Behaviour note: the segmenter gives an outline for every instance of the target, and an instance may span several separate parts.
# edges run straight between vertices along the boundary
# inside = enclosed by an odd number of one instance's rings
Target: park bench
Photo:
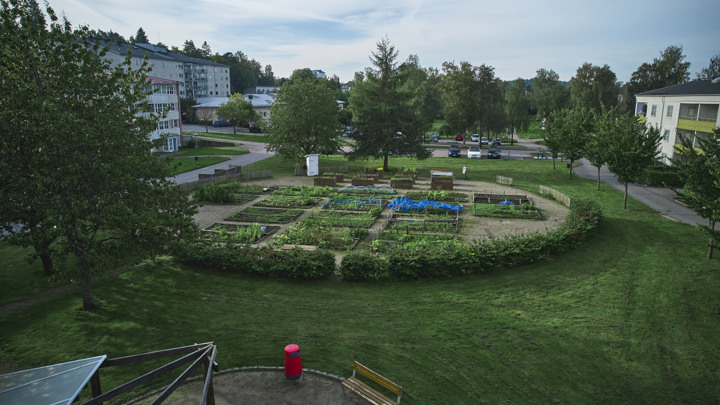
[[[402,391],[402,387],[394,383],[386,378],[355,361],[354,364],[352,377],[345,379],[342,383],[343,387],[347,388],[368,401],[369,403],[379,405],[383,404],[388,405],[399,404],[401,399]],[[397,395],[397,400],[393,401],[378,391],[372,388],[360,380],[356,377],[356,372],[363,375]]]

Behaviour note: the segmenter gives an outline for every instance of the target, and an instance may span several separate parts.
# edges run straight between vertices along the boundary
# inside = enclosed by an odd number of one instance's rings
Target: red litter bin
[[[296,380],[301,378],[302,374],[302,370],[301,359],[299,351],[299,346],[295,344],[290,344],[285,347],[285,374],[288,379],[292,380]]]

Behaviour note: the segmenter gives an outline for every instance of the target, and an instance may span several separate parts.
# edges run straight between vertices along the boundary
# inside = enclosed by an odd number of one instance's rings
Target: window
[[[657,109],[657,105],[652,105],[651,112],[651,116],[656,116]]]
[[[665,130],[663,136],[663,140],[665,141],[669,141],[670,137],[670,130]]]
[[[167,94],[175,94],[175,90],[174,86],[166,86],[167,88]]]
[[[175,119],[174,121],[173,119],[174,126],[177,127],[179,126],[179,124],[177,119]]]
[[[157,129],[160,130],[165,129],[169,129],[169,121],[165,120],[166,121],[158,121],[158,124]]]
[[[673,113],[674,106],[670,105],[667,108],[667,117],[672,117]]]

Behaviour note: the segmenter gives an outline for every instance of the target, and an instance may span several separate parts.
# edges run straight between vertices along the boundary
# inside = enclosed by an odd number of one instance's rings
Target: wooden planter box
[[[395,176],[395,177],[412,178],[414,182],[415,181],[417,180],[418,176],[417,172],[397,172]]]
[[[354,186],[371,186],[375,184],[375,178],[355,178],[351,180],[351,184]]]
[[[431,180],[431,184],[430,186],[431,190],[444,190],[453,191],[453,177],[437,176],[433,176]]]
[[[410,180],[395,180],[391,179],[391,187],[398,189],[412,189],[413,187],[414,182]]]
[[[322,173],[321,176],[324,177],[335,177],[336,181],[336,182],[340,182],[344,181],[344,175],[341,173],[337,174],[337,173],[332,174],[326,173]]]
[[[379,180],[383,178],[383,172],[379,171],[375,171],[377,172],[365,172],[363,175],[366,177],[371,177],[377,180]]]
[[[314,180],[314,186],[335,186],[337,185],[337,181],[336,177],[332,176],[334,177],[315,177]]]

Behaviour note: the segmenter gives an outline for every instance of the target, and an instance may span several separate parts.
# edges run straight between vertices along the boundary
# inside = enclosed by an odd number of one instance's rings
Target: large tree
[[[246,100],[242,94],[236,93],[230,96],[227,102],[222,103],[217,110],[217,117],[228,121],[233,127],[233,132],[235,135],[237,126],[245,124],[249,127],[252,122],[256,120],[257,116],[251,102]]]
[[[287,82],[279,92],[275,101],[271,107],[271,113],[268,121],[264,129],[268,151],[273,151],[287,159],[302,159],[305,155],[330,151],[335,151],[339,150],[338,138],[340,126],[338,120],[338,107],[333,95],[333,91],[321,81],[312,78],[295,80],[291,82]]]
[[[576,74],[569,82],[570,95],[573,108],[581,108],[592,110],[598,113],[609,109],[617,105],[619,93],[619,86],[616,80],[616,75],[612,71],[608,65],[600,66],[593,65],[589,63],[585,63],[577,69]]]
[[[547,70],[543,68],[536,71],[536,76],[532,79],[531,88],[531,99],[537,111],[538,116],[545,118],[553,111],[564,107],[568,98],[567,90],[559,80],[559,75],[552,70]]]
[[[689,136],[682,138],[679,158],[673,159],[673,163],[685,181],[685,185],[681,194],[687,204],[701,216],[709,221],[707,226],[698,225],[709,237],[708,243],[707,258],[712,260],[714,245],[720,243],[720,231],[715,229],[716,224],[720,219],[720,128],[716,128],[710,138],[697,137],[695,146]]]
[[[569,159],[569,178],[572,179],[573,169],[574,162],[584,157],[585,149],[588,138],[594,127],[594,115],[592,111],[586,109],[580,108],[576,109],[563,109],[552,112],[545,124],[546,130],[542,133],[547,146],[555,153],[562,152],[564,158]]]
[[[708,67],[703,69],[698,73],[696,75],[699,80],[712,80],[720,77],[720,54],[719,54],[712,57]]]
[[[82,284],[83,309],[89,310],[95,306],[91,280],[93,275],[158,254],[165,245],[179,237],[193,235],[196,228],[191,216],[196,210],[169,179],[172,174],[168,162],[150,150],[158,145],[150,142],[148,133],[157,126],[157,116],[149,113],[146,97],[148,66],[133,70],[129,58],[115,68],[105,57],[105,50],[89,43],[87,28],[73,29],[67,21],[60,21],[48,5],[46,12],[50,22],[40,13],[34,0],[0,0],[3,6],[0,12],[0,49],[4,58],[0,68],[0,114],[5,130],[0,147],[1,201],[0,224],[22,244],[50,243],[51,253],[56,260],[74,256],[68,276]]]
[[[150,42],[145,32],[141,26],[137,31],[135,36],[130,38],[130,42],[133,43],[150,43]]]
[[[372,53],[371,60],[373,67],[366,68],[364,73],[356,73],[354,86],[350,98],[350,108],[353,114],[353,134],[356,144],[349,156],[354,159],[358,158],[379,157],[383,158],[383,167],[386,171],[389,167],[389,156],[395,154],[409,155],[419,158],[425,158],[431,156],[423,145],[423,136],[429,125],[426,117],[421,117],[421,111],[413,101],[415,96],[410,88],[405,85],[408,76],[397,65],[397,51],[387,38],[383,38],[377,45],[377,51]]]
[[[628,87],[628,96],[630,100],[627,104],[630,108],[635,109],[635,96],[640,93],[687,82],[690,76],[689,71],[690,62],[684,62],[685,57],[682,46],[670,46],[660,53],[660,58],[654,58],[652,63],[644,63],[638,67],[636,71],[632,73],[630,81],[627,83]]]
[[[614,173],[620,183],[625,186],[625,191],[623,207],[627,209],[628,184],[636,181],[642,172],[648,167],[654,164],[657,160],[658,148],[661,138],[659,128],[649,127],[632,115],[623,114],[618,116],[606,115],[605,120],[611,121],[605,123],[605,127],[607,151],[607,162],[610,171]]]
[[[505,102],[505,107],[506,121],[509,127],[511,142],[511,146],[514,142],[514,134],[516,129],[528,130],[529,122],[529,101],[526,95],[526,87],[524,79],[518,78],[506,87],[504,96]]]

